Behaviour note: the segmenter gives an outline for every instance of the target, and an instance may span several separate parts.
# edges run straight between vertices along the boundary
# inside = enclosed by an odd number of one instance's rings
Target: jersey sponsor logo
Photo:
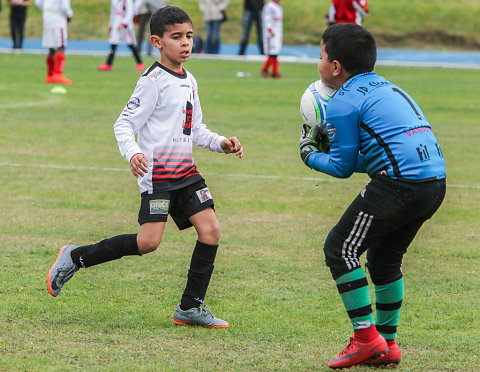
[[[200,202],[203,203],[207,201],[212,199],[212,196],[208,187],[207,187],[200,190],[196,191],[197,197],[198,197]]]
[[[190,137],[186,138],[182,137],[173,137],[172,140],[172,142],[177,143],[189,143],[191,142],[191,138]]]
[[[375,87],[388,85],[392,84],[388,81],[371,81],[370,80],[369,85]]]
[[[169,205],[170,201],[168,200],[163,199],[160,199],[156,200],[150,200],[149,204],[150,208],[150,214],[153,215],[167,215],[168,213]]]
[[[432,131],[430,127],[428,126],[422,126],[418,127],[410,128],[404,131],[409,137],[413,136],[417,134],[428,132],[430,132]]]
[[[330,141],[331,140],[335,137],[336,131],[336,129],[332,124],[328,123],[327,122],[326,127],[327,133],[329,137]]]
[[[187,101],[184,111],[185,115],[185,120],[183,124],[183,134],[190,136],[191,134],[193,114],[193,106],[191,102]]]
[[[130,110],[134,110],[140,107],[140,99],[136,97],[131,97],[128,103],[127,104],[127,109]]]
[[[190,88],[190,85],[186,84],[181,84],[180,87],[183,87]]]

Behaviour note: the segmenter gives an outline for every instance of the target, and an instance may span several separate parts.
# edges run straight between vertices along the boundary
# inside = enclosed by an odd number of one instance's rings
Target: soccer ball
[[[325,126],[326,122],[326,111],[328,100],[334,95],[336,91],[326,86],[321,80],[317,80],[309,85],[302,96],[300,104],[300,112],[304,121],[304,123],[311,127],[316,125]]]

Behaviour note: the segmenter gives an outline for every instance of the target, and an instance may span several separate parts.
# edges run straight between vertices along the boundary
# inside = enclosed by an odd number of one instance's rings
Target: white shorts
[[[281,51],[282,47],[283,40],[279,37],[265,36],[264,39],[264,53],[267,55],[279,55]]]
[[[61,27],[53,25],[50,27],[45,27],[44,25],[42,40],[42,46],[46,48],[50,48],[55,49],[67,46],[68,35],[66,27]]]

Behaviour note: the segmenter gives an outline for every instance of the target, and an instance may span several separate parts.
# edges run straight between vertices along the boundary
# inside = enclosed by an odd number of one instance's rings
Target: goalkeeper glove
[[[330,149],[330,141],[327,133],[326,133],[320,129],[320,126],[316,125],[313,127],[308,126],[307,124],[303,124],[301,134],[299,145],[300,151],[300,155],[304,163],[308,166],[308,159],[309,155],[313,152],[320,152],[329,153]]]
[[[328,134],[322,131],[319,131],[317,136],[316,140],[318,144],[318,148],[319,152],[323,152],[329,154],[330,152],[330,140]]]
[[[306,124],[303,124],[302,127],[301,135],[299,143],[300,155],[303,162],[308,166],[308,158],[312,152],[316,152],[319,151],[318,146],[316,139],[319,130],[319,126],[310,127]]]

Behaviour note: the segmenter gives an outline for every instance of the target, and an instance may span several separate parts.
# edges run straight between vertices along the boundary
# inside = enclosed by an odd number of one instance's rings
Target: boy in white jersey
[[[136,63],[136,71],[143,71],[145,66],[141,59],[138,51],[135,45],[136,41],[134,33],[134,24],[133,20],[135,15],[134,6],[132,0],[111,0],[109,27],[109,41],[111,49],[106,61],[98,67],[98,71],[111,71],[113,68],[113,63],[116,51],[118,45],[127,45],[131,51]]]
[[[264,7],[262,11],[263,37],[264,51],[267,56],[267,59],[264,64],[261,71],[261,75],[265,77],[281,78],[282,77],[279,73],[279,65],[278,56],[282,48],[283,42],[283,10],[280,4],[280,0],[270,0]],[[270,65],[273,71],[269,74]]]
[[[67,23],[71,20],[73,13],[69,0],[35,0],[35,5],[42,10],[43,16],[43,27],[42,46],[50,49],[46,60],[47,70],[46,83],[57,83],[69,85],[73,83],[67,78],[63,75],[65,60],[64,50],[67,45],[68,36],[67,31]]]
[[[198,236],[191,261],[186,288],[174,313],[174,323],[182,325],[196,325],[214,328],[228,327],[228,323],[213,316],[206,306],[200,307],[203,302],[212,273],[220,235],[220,226],[214,213],[212,196],[202,177],[197,170],[192,155],[192,144],[222,153],[234,153],[241,158],[243,154],[243,148],[236,137],[225,138],[210,131],[202,121],[202,113],[198,96],[196,79],[182,67],[191,54],[193,39],[192,21],[186,12],[179,8],[168,6],[155,11],[151,19],[151,42],[161,53],[160,61],[154,63],[139,80],[131,97],[114,126],[115,133],[121,154],[130,164],[131,172],[137,177],[141,195],[141,203],[138,221],[141,226],[139,234],[119,235],[92,245],[80,247],[68,245],[61,248],[56,261],[49,271],[47,279],[48,290],[52,296],[57,296],[63,286],[79,268],[91,266],[130,255],[140,255],[156,250],[161,241],[168,215],[172,216],[179,229],[195,226]]]

